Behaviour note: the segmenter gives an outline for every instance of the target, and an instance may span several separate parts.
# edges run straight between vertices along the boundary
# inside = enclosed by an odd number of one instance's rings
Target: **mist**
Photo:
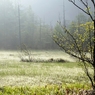
[[[62,21],[64,12],[65,9],[65,13],[66,17],[65,15],[67,21],[69,21],[73,20],[76,16],[77,15],[79,14],[80,10],[78,9],[72,4],[67,0],[59,0],[61,1],[57,0],[20,0],[19,3],[19,4],[23,6],[24,7],[26,7],[31,6],[34,13],[41,19],[46,23],[48,24],[52,23],[54,26],[56,23],[59,19],[59,17]],[[18,2],[15,0],[15,2],[13,3],[17,4]],[[64,5],[64,10],[63,8]],[[73,14],[72,12],[73,10]]]
[[[56,27],[57,21],[60,21],[63,25],[64,15],[65,17],[66,24],[70,23],[72,21],[76,18],[77,15],[81,13],[82,12],[71,3],[67,0],[30,0],[1,0],[0,5],[0,26],[0,47],[1,51],[3,48],[4,50],[9,49],[9,50],[21,48],[21,45],[29,47],[31,49],[59,49],[59,48],[53,40],[52,37],[54,30],[55,25]],[[80,1],[79,4],[81,5]]]
[[[95,33],[95,0],[70,0],[56,0],[0,0],[0,94],[5,95],[32,95],[85,95],[94,95],[95,89]]]

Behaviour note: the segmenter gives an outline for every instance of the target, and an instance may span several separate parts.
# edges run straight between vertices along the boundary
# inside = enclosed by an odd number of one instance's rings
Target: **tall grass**
[[[69,90],[69,94],[72,95],[73,91],[74,91],[75,95],[77,95],[77,94],[80,89],[85,90],[85,89],[89,89],[91,88],[90,83],[82,68],[80,66],[78,62],[67,62],[63,63],[51,62],[30,62],[20,62],[17,57],[18,56],[17,52],[16,55],[13,53],[5,53],[8,55],[4,56],[6,54],[2,52],[1,54],[0,52],[0,59],[1,57],[0,64],[0,95],[66,95],[66,94]],[[64,53],[59,52],[54,52],[47,54],[47,52],[38,52],[38,55],[36,52],[32,52],[32,56],[33,54],[34,58],[36,58],[40,59],[40,58],[44,59],[43,58],[49,59],[47,58],[54,58],[54,59],[58,58],[62,58],[62,54]],[[66,55],[67,59],[71,56],[69,56]],[[90,68],[90,72],[92,73],[92,71]],[[15,58],[16,56],[16,60],[14,60]],[[57,56],[55,56],[56,54],[57,53]],[[63,57],[64,58],[65,54]],[[61,53],[61,57],[60,54]]]
[[[13,86],[18,85],[28,85],[32,86],[37,85],[56,84],[69,83],[80,83],[84,84],[89,82],[89,81],[84,72],[80,67],[79,65],[78,67],[78,63],[70,62],[72,63],[29,63],[25,62],[9,61],[1,61],[0,64],[0,86],[13,85]],[[4,81],[4,83],[1,82]]]

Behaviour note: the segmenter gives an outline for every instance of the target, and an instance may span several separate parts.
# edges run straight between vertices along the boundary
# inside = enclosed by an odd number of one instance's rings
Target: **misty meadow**
[[[95,0],[87,1],[89,0],[59,0],[61,1],[55,0],[34,0],[36,1],[30,0],[1,0],[0,3],[0,95],[95,95]]]

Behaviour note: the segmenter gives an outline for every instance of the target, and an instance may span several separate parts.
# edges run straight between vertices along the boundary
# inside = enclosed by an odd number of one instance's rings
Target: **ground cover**
[[[67,92],[73,93],[72,91],[76,92],[77,94],[82,88],[83,92],[85,89],[91,89],[90,83],[82,68],[80,67],[79,62],[67,62],[63,63],[51,62],[46,63],[48,62],[22,62],[19,60],[13,60],[16,56],[16,59],[18,55],[15,55],[15,53],[8,53],[9,57],[13,56],[13,59],[9,59],[5,57],[6,60],[0,60],[0,95],[35,95],[66,95]],[[2,53],[3,56],[0,56],[4,58],[4,54]],[[41,52],[39,52],[39,55],[41,55]],[[60,55],[60,54],[61,53],[57,54]],[[53,55],[52,55],[50,56],[55,56]],[[89,71],[92,72],[92,70]],[[36,53],[35,55],[37,56]],[[55,57],[57,58],[56,55]],[[55,54],[54,52],[53,54]]]

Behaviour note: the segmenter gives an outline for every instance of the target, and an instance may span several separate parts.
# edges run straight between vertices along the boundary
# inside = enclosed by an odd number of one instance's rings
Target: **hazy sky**
[[[47,23],[49,24],[51,21],[52,24],[56,23],[59,19],[60,17],[62,20],[63,16],[63,0],[20,0],[20,4],[26,6],[27,6],[31,5],[32,7],[32,9],[35,14],[36,15]],[[75,18],[75,14],[76,16],[79,12],[75,6],[67,0],[64,0],[65,9],[65,13],[66,15],[65,16],[67,21],[68,21]]]

